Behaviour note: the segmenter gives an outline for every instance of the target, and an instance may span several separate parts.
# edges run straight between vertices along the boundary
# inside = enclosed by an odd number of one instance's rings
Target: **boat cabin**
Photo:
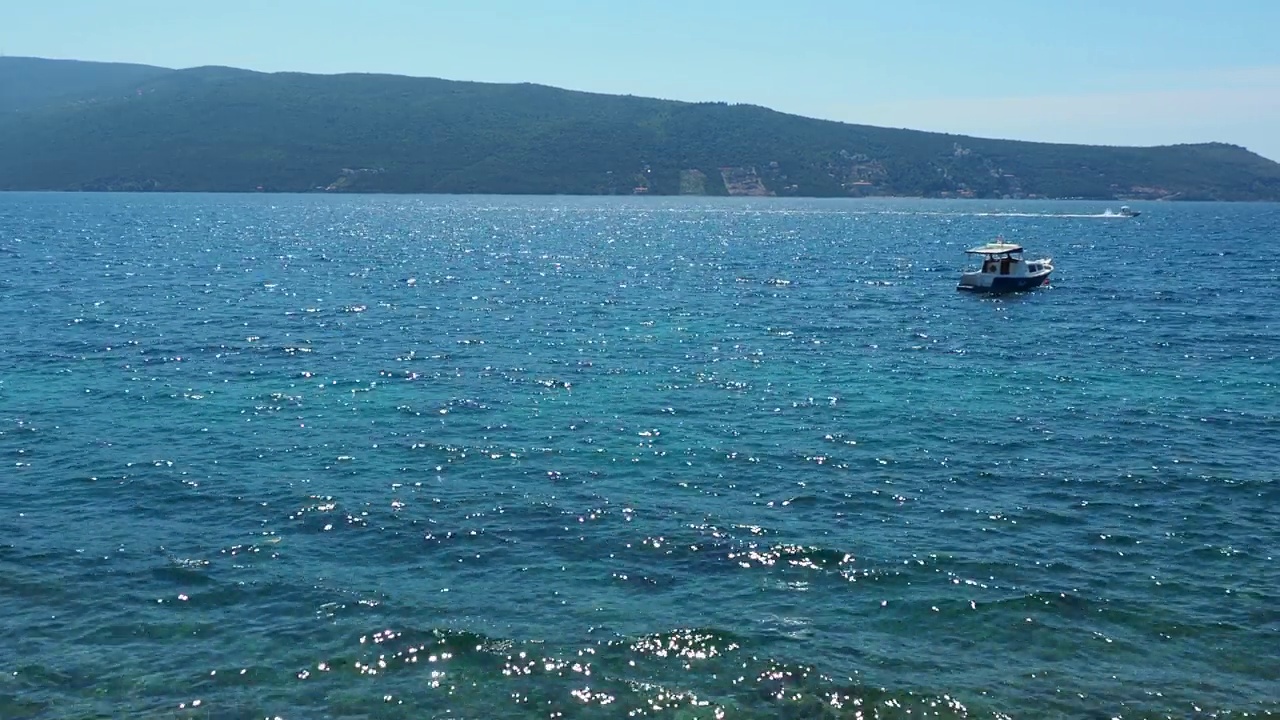
[[[1019,271],[1025,262],[1022,257],[1023,248],[1019,245],[999,241],[973,248],[966,251],[968,253],[982,256],[983,260],[981,272],[991,274],[1003,275],[1022,274]],[[1035,272],[1031,268],[1027,268],[1028,271]]]

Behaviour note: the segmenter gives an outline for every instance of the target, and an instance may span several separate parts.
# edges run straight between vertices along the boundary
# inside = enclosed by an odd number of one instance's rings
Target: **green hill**
[[[70,60],[56,60],[21,57],[0,57],[0,113],[18,110],[26,110],[61,103],[91,101],[97,97],[124,94],[139,84],[173,70],[153,66],[117,63],[93,63]]]
[[[48,86],[46,94],[0,113],[0,189],[228,191],[278,191],[593,194],[762,194],[815,196],[898,195],[902,196],[1142,198],[1280,200],[1280,165],[1239,147],[1215,143],[1144,148],[1065,145],[987,139],[814,120],[753,106],[682,102],[575,92],[529,84],[488,84],[381,75],[268,74],[214,67],[180,70],[127,66],[140,75],[101,80],[68,79],[69,93]],[[22,60],[16,75],[41,74],[40,61]],[[14,58],[0,59],[0,77],[12,79]]]

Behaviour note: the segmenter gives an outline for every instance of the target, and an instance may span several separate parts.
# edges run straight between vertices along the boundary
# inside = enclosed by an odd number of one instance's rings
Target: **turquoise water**
[[[1100,218],[1094,203],[0,194],[0,561],[0,718],[1234,718],[1280,716],[1280,264],[1280,205],[1146,204],[1139,219]],[[955,291],[964,249],[1000,234],[1056,261],[1050,287],[993,299]]]

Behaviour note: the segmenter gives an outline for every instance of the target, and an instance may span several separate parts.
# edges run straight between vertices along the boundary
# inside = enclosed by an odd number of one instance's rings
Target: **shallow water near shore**
[[[1139,219],[1103,216],[1104,202],[0,194],[0,612],[0,718],[946,718],[1277,717],[1280,709],[1280,261],[1280,205],[1144,203]],[[1057,266],[1050,286],[1014,296],[982,297],[954,290],[966,249],[1001,235]]]

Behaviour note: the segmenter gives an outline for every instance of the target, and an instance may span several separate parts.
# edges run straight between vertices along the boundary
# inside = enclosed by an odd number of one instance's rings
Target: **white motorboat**
[[[1022,257],[1023,249],[1020,245],[1005,242],[1001,237],[988,244],[968,249],[966,253],[982,257],[982,264],[979,269],[962,273],[957,289],[987,292],[1007,292],[1033,289],[1047,283],[1053,268],[1051,259],[1026,260]]]

